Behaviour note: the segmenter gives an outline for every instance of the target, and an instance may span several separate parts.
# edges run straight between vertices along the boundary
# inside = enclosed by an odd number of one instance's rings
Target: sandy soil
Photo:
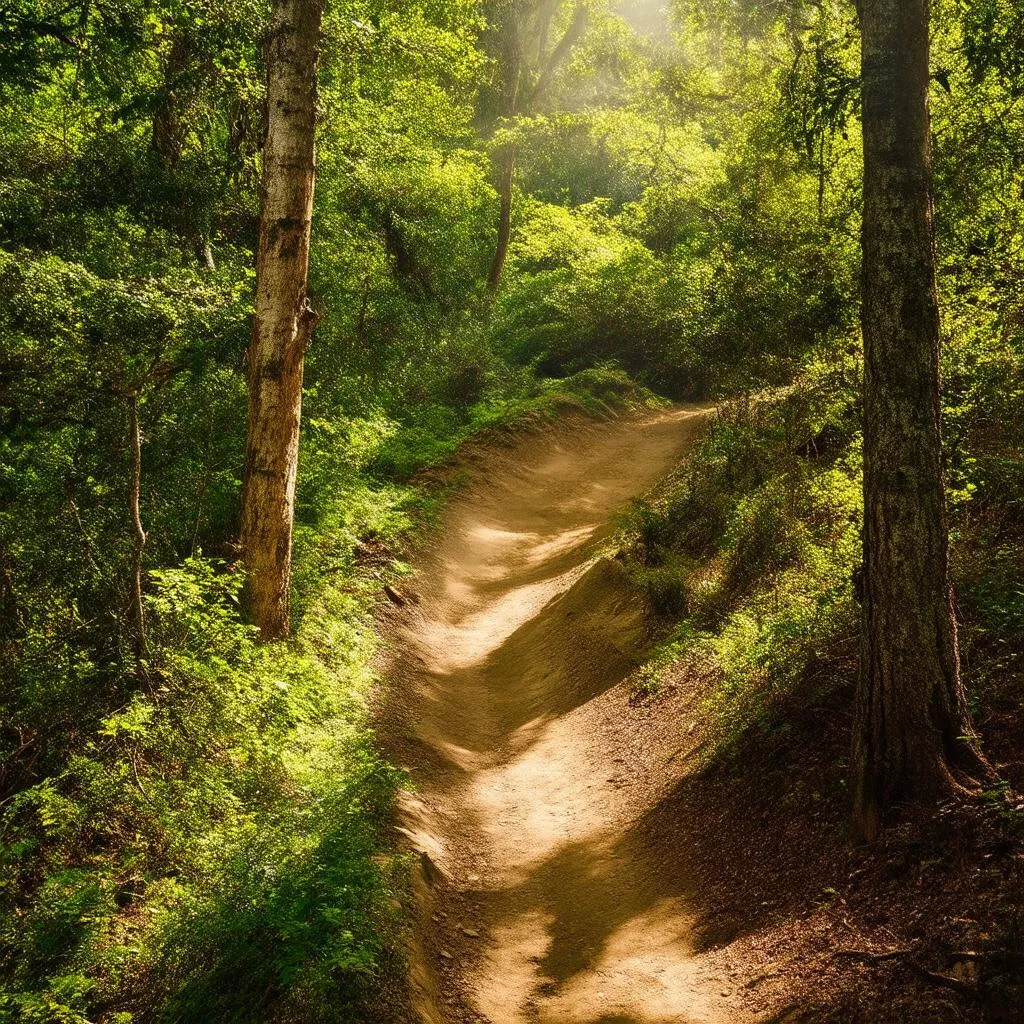
[[[696,954],[688,882],[673,854],[671,834],[651,833],[649,818],[685,770],[687,740],[684,720],[650,731],[630,711],[623,683],[645,648],[644,614],[618,563],[604,551],[617,511],[657,483],[682,456],[704,420],[699,410],[673,410],[601,423],[580,422],[554,434],[528,435],[477,460],[469,485],[450,504],[443,527],[418,563],[413,601],[395,615],[392,695],[402,719],[384,732],[392,754],[410,771],[417,787],[403,805],[403,828],[421,859],[419,886],[422,921],[412,960],[418,1012],[426,1021],[565,1024],[688,1024],[747,1020],[727,963]]]

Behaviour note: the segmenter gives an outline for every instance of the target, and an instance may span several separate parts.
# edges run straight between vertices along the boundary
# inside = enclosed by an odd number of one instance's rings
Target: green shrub
[[[678,623],[634,684],[646,693],[680,660],[708,682],[706,701],[716,750],[732,748],[749,730],[776,725],[779,710],[815,667],[843,657],[858,626],[851,574],[859,556],[860,494],[855,434],[842,416],[835,425],[846,429],[840,453],[825,461],[800,454],[844,406],[834,391],[844,389],[843,377],[811,369],[799,384],[776,396],[726,407],[678,475],[649,503],[638,505],[626,522],[633,574],[656,612]],[[843,679],[843,672],[828,673],[819,685],[830,686]]]
[[[333,1004],[356,1009],[367,979],[395,949],[393,898],[402,888],[401,871],[379,864],[382,834],[399,776],[379,761],[365,728],[361,693],[369,680],[370,631],[363,605],[329,593],[321,600],[349,605],[322,609],[337,614],[329,630],[304,628],[294,646],[257,647],[252,629],[239,623],[236,607],[240,579],[207,561],[192,558],[179,569],[152,572],[150,656],[146,682],[88,735],[60,773],[22,791],[4,808],[1,857],[5,865],[0,950],[11,983],[0,1005],[6,1015],[86,1021],[95,1006],[130,996],[131,1006],[161,1005],[170,1019],[246,1020],[270,1012],[310,1019],[329,988]]]

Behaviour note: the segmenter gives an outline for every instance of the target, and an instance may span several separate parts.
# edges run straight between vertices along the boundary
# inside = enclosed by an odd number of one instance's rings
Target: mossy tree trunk
[[[284,637],[290,632],[291,552],[301,412],[303,361],[315,320],[307,294],[309,252],[315,173],[316,79],[323,0],[274,0],[271,25],[266,45],[268,108],[253,337],[249,351],[249,410],[242,516],[242,543],[247,572],[247,599],[250,615],[266,640]]]
[[[949,565],[940,437],[939,370],[939,312],[936,292],[929,109],[929,0],[861,0],[859,7],[863,45],[863,116],[865,184],[863,237],[864,429],[864,570],[862,647],[853,750],[855,831],[864,839],[875,837],[883,810],[897,802],[934,799],[956,791],[956,768],[980,761],[963,737],[972,734],[960,673]]]

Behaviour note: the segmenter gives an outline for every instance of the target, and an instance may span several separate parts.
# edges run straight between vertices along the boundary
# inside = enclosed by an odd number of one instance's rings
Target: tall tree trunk
[[[519,12],[514,6],[509,10],[504,27],[503,52],[504,78],[501,111],[503,118],[510,120],[520,113],[530,113],[549,88],[556,74],[586,30],[588,19],[587,7],[577,5],[571,23],[557,44],[545,58],[550,23],[559,6],[556,0],[542,4],[539,10],[538,78],[525,98],[520,96],[523,73],[523,49],[522,28],[518,22]],[[516,145],[509,144],[501,155],[499,188],[500,204],[497,243],[488,278],[488,289],[494,293],[500,286],[511,238],[513,190],[517,156]]]
[[[547,92],[556,74],[569,57],[573,49],[585,32],[589,17],[588,9],[580,4],[575,10],[572,21],[561,38],[541,66],[539,75],[526,104],[529,109]]]
[[[129,427],[130,473],[129,505],[133,528],[133,544],[131,570],[132,579],[131,586],[132,617],[134,621],[136,654],[141,676],[146,676],[145,661],[148,655],[145,607],[143,589],[143,557],[147,539],[141,516],[142,441],[139,420],[139,395],[136,390],[127,396]]]
[[[315,176],[314,146],[317,68],[323,0],[274,0],[271,27],[266,46],[268,109],[253,338],[249,352],[249,411],[242,521],[242,542],[247,571],[247,598],[250,615],[266,640],[285,637],[290,629],[291,551],[297,469],[304,355],[316,320],[308,299],[308,262]]]
[[[488,278],[488,289],[494,293],[500,286],[511,238],[513,191],[516,161],[516,147],[510,144],[503,155],[499,188],[500,202],[497,243]]]
[[[860,0],[863,47],[863,122],[865,165],[863,240],[864,428],[864,570],[861,666],[856,701],[853,752],[854,830],[865,840],[875,837],[883,810],[898,801],[933,799],[956,790],[955,767],[982,763],[964,737],[972,735],[960,674],[949,566],[940,438],[939,369],[939,313],[936,293],[929,109],[929,0]]]
[[[499,186],[500,206],[496,247],[489,272],[487,284],[490,291],[496,292],[500,286],[511,236],[513,190],[516,159],[516,145],[510,142],[504,149],[501,155]],[[513,6],[506,15],[507,19],[503,27],[503,81],[500,113],[503,120],[510,121],[517,116],[519,108],[519,93],[522,74],[522,41],[517,9]]]

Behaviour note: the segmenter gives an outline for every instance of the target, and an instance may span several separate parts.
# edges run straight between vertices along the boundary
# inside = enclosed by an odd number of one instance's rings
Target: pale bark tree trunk
[[[290,631],[291,551],[297,471],[304,355],[316,320],[307,296],[308,264],[315,175],[314,148],[317,68],[323,0],[274,0],[271,26],[266,45],[268,113],[253,336],[249,352],[249,413],[242,515],[242,543],[247,572],[247,601],[251,617],[267,640],[285,637]]]
[[[949,565],[940,438],[939,371],[940,322],[936,291],[929,108],[929,0],[861,0],[859,5],[863,43],[863,122],[865,165],[863,241],[864,427],[864,571],[861,667],[857,693],[853,750],[854,828],[860,838],[873,839],[885,809],[897,802],[934,799],[957,790],[956,769],[983,763],[963,737],[972,735],[960,673]]]

